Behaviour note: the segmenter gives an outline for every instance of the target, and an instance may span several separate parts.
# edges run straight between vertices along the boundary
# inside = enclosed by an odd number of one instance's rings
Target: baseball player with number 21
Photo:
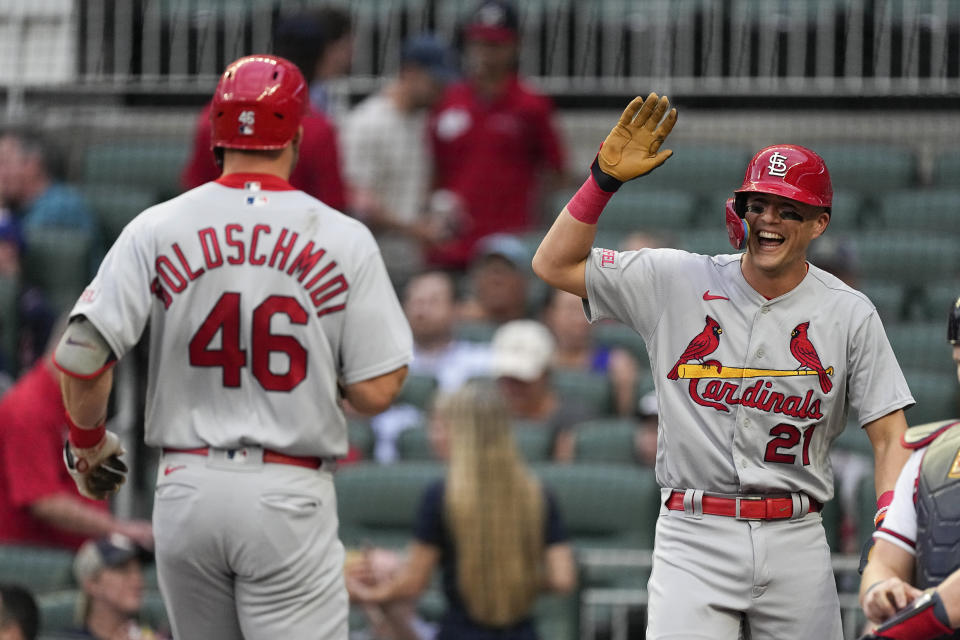
[[[175,637],[189,639],[347,638],[348,603],[342,572],[345,551],[337,538],[337,511],[329,462],[348,451],[341,396],[362,413],[384,411],[399,391],[412,355],[411,333],[371,233],[359,223],[288,185],[297,154],[309,89],[297,67],[282,58],[262,55],[244,57],[229,65],[218,83],[211,112],[214,150],[223,170],[220,178],[140,213],[123,231],[72,311],[70,324],[56,352],[70,429],[64,458],[82,494],[105,499],[126,477],[118,437],[103,428],[114,362],[136,344],[149,320],[150,334],[145,440],[163,450],[153,512],[159,582]]]
[[[656,475],[663,492],[650,577],[647,638],[760,639],[842,639],[839,605],[820,509],[834,494],[828,447],[846,426],[848,402],[875,448],[875,483],[881,509],[908,454],[898,443],[906,427],[903,409],[914,403],[873,306],[867,298],[805,260],[807,247],[829,227],[832,192],[827,168],[819,156],[802,146],[776,145],[760,150],[748,165],[744,181],[727,205],[728,235],[740,254],[705,256],[667,248],[622,252],[592,247],[602,208],[622,183],[655,170],[673,153],[660,147],[678,119],[665,97],[634,98],[602,145],[585,183],[560,213],[534,257],[534,271],[550,285],[580,295],[590,321],[613,317],[637,331],[646,341],[660,405]]]

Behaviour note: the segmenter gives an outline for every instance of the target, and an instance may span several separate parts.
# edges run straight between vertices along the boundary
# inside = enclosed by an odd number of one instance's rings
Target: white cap
[[[495,377],[510,377],[529,382],[533,381],[541,377],[549,367],[555,347],[553,337],[544,325],[534,320],[515,320],[502,325],[495,333],[492,340],[492,372]]]

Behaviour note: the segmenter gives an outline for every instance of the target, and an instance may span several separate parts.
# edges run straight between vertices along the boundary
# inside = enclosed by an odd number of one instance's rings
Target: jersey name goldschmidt
[[[345,420],[339,405],[338,384],[350,384],[388,373],[408,363],[412,356],[412,337],[372,235],[363,225],[275,178],[207,184],[143,212],[125,228],[71,314],[89,317],[119,358],[138,341],[149,319],[150,339],[146,418],[146,443],[171,448],[262,446],[298,456],[335,456],[347,453]]]
[[[861,426],[914,402],[875,310],[867,298],[813,265],[797,288],[769,301],[747,284],[740,270],[740,255],[704,256],[671,249],[646,249],[630,253],[595,248],[587,262],[585,308],[591,321],[614,317],[637,331],[645,340],[659,400],[659,425],[656,473],[660,486],[725,493],[771,493],[801,491],[824,503],[833,496],[833,475],[828,454],[830,445],[846,426],[849,402]]]

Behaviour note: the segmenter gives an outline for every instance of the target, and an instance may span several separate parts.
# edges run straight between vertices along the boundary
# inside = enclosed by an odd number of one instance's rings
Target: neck
[[[274,157],[266,155],[243,153],[237,153],[227,150],[224,155],[223,170],[223,175],[235,173],[255,173],[272,175],[288,181],[293,168],[293,157],[292,144],[283,149],[281,155]]]
[[[808,270],[806,260],[802,259],[798,262],[776,273],[770,273],[757,268],[754,264],[748,251],[741,257],[741,271],[748,284],[759,293],[769,299],[781,296],[792,290],[802,282]]]
[[[86,621],[87,627],[95,637],[106,639],[127,637],[125,633],[121,633],[130,622],[130,617],[122,614],[114,608],[102,607],[94,605],[91,609]]]
[[[493,99],[498,97],[504,93],[511,76],[511,72],[492,72],[474,78],[473,83],[478,93],[486,99]]]
[[[522,405],[518,407],[518,417],[525,419],[532,419],[536,420],[548,418],[554,410],[556,402],[556,396],[552,391],[548,391],[540,394],[530,394]]]
[[[403,85],[396,81],[393,81],[384,89],[384,93],[394,106],[402,113],[410,113],[413,109],[409,95],[404,89]]]

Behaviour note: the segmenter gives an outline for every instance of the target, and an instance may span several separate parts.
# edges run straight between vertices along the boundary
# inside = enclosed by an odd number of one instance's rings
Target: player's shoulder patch
[[[911,427],[906,430],[903,435],[901,440],[903,447],[913,450],[920,449],[928,445],[939,436],[952,427],[960,425],[960,420],[945,420],[933,422]]]
[[[618,265],[618,261],[619,253],[612,249],[600,249],[599,257],[600,261],[599,265],[601,268],[616,269]]]

